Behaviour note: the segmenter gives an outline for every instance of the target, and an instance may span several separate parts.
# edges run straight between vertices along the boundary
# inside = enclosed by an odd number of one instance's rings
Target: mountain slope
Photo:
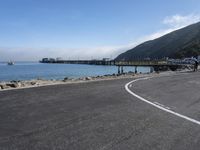
[[[149,58],[153,59],[158,58],[169,57],[173,58],[188,57],[196,55],[200,55],[200,22],[195,24],[194,24],[178,30],[170,33],[161,37],[157,39],[145,42],[139,45],[134,48],[129,50],[126,52],[119,55],[116,59],[117,60],[129,60],[140,59]]]

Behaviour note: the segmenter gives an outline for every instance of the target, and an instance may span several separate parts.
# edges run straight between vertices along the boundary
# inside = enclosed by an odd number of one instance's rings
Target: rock
[[[19,87],[23,86],[22,85],[21,81],[16,81],[14,80],[9,83],[7,83],[8,86],[16,88]]]
[[[131,74],[134,72],[130,71],[127,73]]]
[[[4,89],[4,85],[2,84],[0,84],[0,89]]]
[[[32,85],[36,85],[38,83],[33,81],[29,83]]]
[[[91,80],[93,79],[90,77],[85,77],[83,78],[79,78],[79,80],[84,80],[82,81]]]
[[[92,78],[90,77],[85,77],[85,80],[92,80]]]
[[[10,87],[15,88],[19,87],[18,83],[6,83],[6,86]]]
[[[77,79],[73,79],[75,78],[71,79],[71,81],[77,81]]]
[[[70,79],[67,77],[65,77],[63,81],[65,82]]]
[[[21,82],[17,82],[19,88],[20,86],[21,88],[22,84]]]
[[[25,87],[27,85],[23,82],[21,82],[21,87]]]
[[[77,80],[79,81],[84,80],[86,79],[84,78],[78,78]]]
[[[6,89],[10,87],[5,84],[2,84],[0,85],[1,89]]]

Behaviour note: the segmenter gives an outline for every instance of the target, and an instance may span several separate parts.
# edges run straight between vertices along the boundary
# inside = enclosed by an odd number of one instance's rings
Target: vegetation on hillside
[[[193,57],[196,57],[200,55],[200,41],[195,41],[191,43],[187,46],[174,54],[175,55],[171,57],[178,58]]]
[[[180,58],[187,57],[196,56],[200,55],[200,23],[196,23],[196,24],[191,25],[176,31],[172,32],[157,39],[145,42],[139,45],[134,48],[129,50],[126,52],[119,55],[116,59],[117,60],[124,60],[126,61],[138,59],[159,59],[168,57],[171,58]]]

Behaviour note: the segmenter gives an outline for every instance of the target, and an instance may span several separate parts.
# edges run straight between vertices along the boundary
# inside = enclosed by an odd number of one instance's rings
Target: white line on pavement
[[[154,104],[156,104],[160,106],[164,107],[164,105],[157,102],[154,102]]]
[[[154,102],[154,104],[158,105],[167,109],[171,109],[170,108],[158,102]]]
[[[194,123],[200,125],[200,121],[196,120],[186,116],[173,111],[168,109],[169,108],[165,108],[148,100],[147,100],[144,98],[131,91],[129,88],[129,85],[135,82],[142,80],[146,80],[151,78],[153,77],[149,77],[145,78],[142,78],[136,79],[126,84],[125,87],[126,91],[135,97],[141,100],[142,101],[147,103],[159,109],[174,115],[184,119],[186,120]]]

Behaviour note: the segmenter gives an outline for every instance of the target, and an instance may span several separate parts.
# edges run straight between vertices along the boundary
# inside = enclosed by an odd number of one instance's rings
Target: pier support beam
[[[123,66],[121,66],[121,74],[123,74],[124,70],[123,71]]]
[[[169,66],[169,69],[173,71],[176,71],[178,68],[178,66],[174,66],[176,65],[173,66]]]
[[[155,72],[159,72],[160,70],[158,66],[153,66],[153,68]]]
[[[118,66],[118,74],[120,74],[120,66]]]
[[[137,66],[135,66],[135,74],[137,74]]]
[[[153,67],[150,67],[150,73],[153,73],[154,69]]]
[[[118,66],[118,74],[123,74],[124,71],[123,66]]]

